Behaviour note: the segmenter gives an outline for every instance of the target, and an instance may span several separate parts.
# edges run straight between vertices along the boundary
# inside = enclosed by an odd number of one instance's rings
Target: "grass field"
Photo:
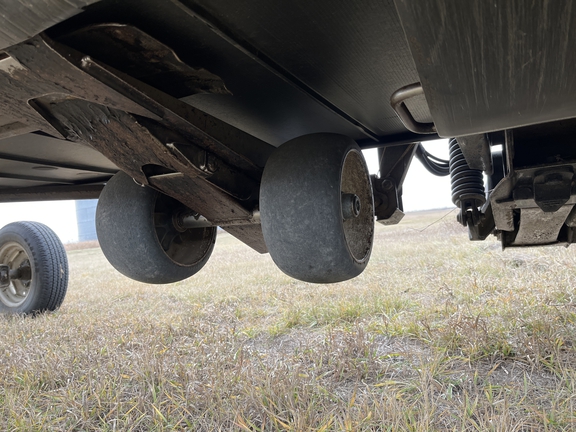
[[[358,431],[427,431],[431,430],[486,431],[576,430],[576,301],[574,291],[576,276],[576,251],[564,248],[512,249],[502,252],[496,240],[469,243],[466,231],[455,222],[455,213],[437,222],[445,212],[409,214],[398,227],[378,226],[372,260],[364,274],[349,282],[321,286],[294,281],[276,269],[268,255],[259,255],[226,234],[219,236],[214,254],[203,271],[189,280],[166,286],[150,286],[130,281],[113,270],[98,249],[70,250],[71,280],[67,297],[60,311],[35,318],[8,317],[0,320],[0,431],[56,430],[61,431],[131,430]]]

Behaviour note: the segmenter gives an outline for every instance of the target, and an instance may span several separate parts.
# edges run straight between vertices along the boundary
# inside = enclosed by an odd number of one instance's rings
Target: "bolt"
[[[374,195],[375,203],[375,208],[377,208],[379,212],[380,211],[384,211],[388,208],[389,204],[389,199],[387,195],[383,194],[376,194]]]
[[[209,156],[208,158],[207,165],[207,170],[211,173],[213,173],[217,171],[218,167],[218,165],[215,159],[214,158]]]
[[[394,185],[393,181],[387,178],[382,181],[381,185],[384,190],[391,190],[394,186]]]
[[[356,195],[354,195],[353,204],[353,212],[355,217],[359,216],[361,208],[361,205],[359,197]]]
[[[360,199],[357,195],[353,194],[349,194],[343,193],[342,196],[342,211],[343,219],[346,220],[358,217],[360,214],[361,208],[361,204]]]

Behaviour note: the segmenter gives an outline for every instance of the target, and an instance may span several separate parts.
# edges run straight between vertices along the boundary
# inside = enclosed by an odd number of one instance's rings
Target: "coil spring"
[[[451,181],[452,201],[456,206],[461,207],[462,198],[465,198],[467,202],[471,202],[476,208],[482,205],[486,201],[482,170],[470,169],[467,163],[456,139],[452,138],[449,142],[449,169]]]

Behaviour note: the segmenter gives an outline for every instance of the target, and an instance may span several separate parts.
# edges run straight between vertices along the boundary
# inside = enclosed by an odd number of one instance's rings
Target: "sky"
[[[75,201],[55,201],[51,202],[35,202],[0,204],[0,227],[15,221],[34,221],[41,222],[52,228],[64,243],[74,242],[78,240],[78,234],[75,205]],[[415,157],[409,169],[404,185],[403,200],[405,212],[413,211],[452,207],[449,177],[436,177],[429,173]],[[448,140],[438,140],[425,143],[425,148],[436,156],[446,159],[448,158]],[[371,173],[378,171],[377,150],[365,151],[365,156]]]
[[[405,212],[413,211],[454,207],[454,205],[451,200],[451,193],[449,176],[443,177],[438,177],[433,175],[427,171],[417,158],[413,158],[403,186],[403,203]],[[448,139],[441,139],[424,143],[425,149],[434,155],[447,160],[448,158]],[[374,173],[378,171],[377,149],[364,151],[370,173]]]

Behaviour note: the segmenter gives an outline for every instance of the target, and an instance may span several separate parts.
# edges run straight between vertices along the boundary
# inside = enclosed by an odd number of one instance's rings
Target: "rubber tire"
[[[317,283],[332,283],[347,280],[357,276],[365,269],[371,253],[374,229],[373,196],[368,170],[360,149],[350,137],[334,134],[323,133],[303,136],[292,140],[279,147],[270,157],[263,173],[260,194],[260,211],[264,238],[272,259],[283,272],[292,277],[303,281]],[[341,185],[344,161],[351,152],[358,154],[362,172],[358,173],[363,183],[362,222],[365,233],[363,254],[352,254],[350,243],[346,238],[342,211]]]
[[[69,276],[68,260],[63,244],[53,230],[42,223],[23,221],[8,224],[0,230],[0,246],[10,242],[14,242],[20,245],[28,256],[32,271],[32,278],[29,292],[25,301],[16,307],[9,307],[0,301],[0,312],[7,314],[37,314],[43,312],[57,310],[61,305],[66,295]]]
[[[96,213],[96,230],[101,249],[112,266],[122,274],[134,280],[151,284],[165,284],[181,281],[197,273],[207,262],[213,250],[216,238],[216,227],[200,228],[208,238],[206,242],[207,246],[199,260],[188,265],[177,262],[167,255],[159,241],[154,223],[154,212],[157,201],[162,194],[151,188],[137,185],[131,177],[122,172],[118,172],[107,183],[100,196]],[[191,253],[196,251],[192,245]]]

